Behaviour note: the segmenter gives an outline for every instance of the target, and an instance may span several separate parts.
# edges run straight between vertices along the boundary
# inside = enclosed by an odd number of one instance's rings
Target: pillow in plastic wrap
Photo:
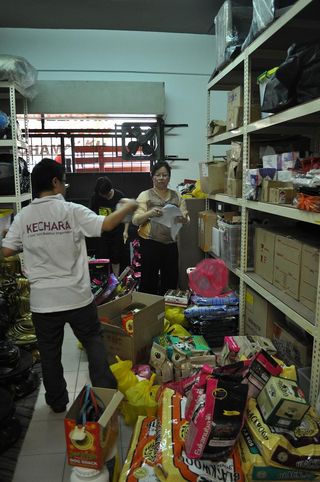
[[[38,72],[27,60],[22,57],[15,56],[3,54],[0,54],[0,81],[14,82],[25,97],[32,100],[37,94],[37,90],[35,85],[37,81]]]
[[[248,35],[243,44],[241,49],[242,51],[261,33],[275,20],[275,18],[283,14],[296,0],[253,0],[253,14],[252,23]]]

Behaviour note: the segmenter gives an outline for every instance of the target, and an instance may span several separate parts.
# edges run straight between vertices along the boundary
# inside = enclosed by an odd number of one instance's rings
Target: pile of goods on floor
[[[271,339],[255,335],[240,336],[237,331],[239,310],[238,294],[228,287],[227,269],[222,261],[206,259],[189,272],[189,291],[169,290],[164,297],[135,292],[97,307],[105,331],[112,370],[118,382],[118,390],[92,389],[101,400],[106,395],[103,412],[96,421],[99,427],[96,433],[85,423],[78,420],[78,429],[84,429],[90,449],[74,451],[69,454],[69,463],[100,475],[104,469],[103,455],[99,466],[96,439],[104,434],[116,433],[116,411],[118,406],[125,423],[134,428],[131,442],[122,470],[111,480],[156,482],[161,481],[233,482],[267,480],[320,480],[320,417],[300,387],[296,366],[284,363]],[[74,431],[81,408],[78,403],[67,414],[65,423],[71,423]],[[70,429],[67,436],[68,445],[70,441]]]
[[[14,445],[21,433],[21,425],[19,419],[15,417],[15,401],[22,399],[34,391],[40,384],[39,374],[34,370],[34,366],[39,360],[39,353],[37,349],[37,340],[31,317],[29,302],[29,284],[26,278],[22,275],[19,256],[14,256],[6,258],[0,269],[0,389],[1,393],[0,414],[0,454]]]

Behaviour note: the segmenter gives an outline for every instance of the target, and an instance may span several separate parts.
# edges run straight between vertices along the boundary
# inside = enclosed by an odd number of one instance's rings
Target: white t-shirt
[[[85,206],[65,201],[62,195],[58,194],[35,199],[17,214],[3,242],[3,246],[20,252],[23,248],[25,273],[30,283],[30,311],[42,313],[61,311],[79,308],[87,305],[92,301],[93,297],[91,290],[85,237],[100,237],[104,216],[97,215]]]

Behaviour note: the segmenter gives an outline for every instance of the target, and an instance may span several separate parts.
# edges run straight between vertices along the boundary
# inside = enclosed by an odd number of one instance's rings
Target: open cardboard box
[[[133,364],[144,362],[148,362],[153,338],[163,333],[163,327],[165,308],[164,297],[138,292],[133,292],[103,305],[98,306],[98,315],[103,326],[103,334],[108,354],[109,363],[115,363],[117,354],[122,360],[132,360]],[[127,334],[122,326],[121,315],[134,307],[144,305],[133,317],[133,335]]]
[[[67,458],[69,465],[89,468],[98,470],[102,469],[106,460],[111,457],[117,444],[119,430],[117,410],[123,398],[123,394],[117,390],[111,389],[92,387],[94,392],[103,402],[106,408],[97,422],[88,421],[85,425],[85,438],[80,442],[73,440],[72,435],[77,425],[77,419],[79,414],[82,394],[82,390],[68,411],[65,417],[64,422],[67,453]]]

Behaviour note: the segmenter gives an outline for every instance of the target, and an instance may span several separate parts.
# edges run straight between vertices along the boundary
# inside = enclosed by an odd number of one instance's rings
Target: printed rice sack
[[[265,423],[259,410],[255,399],[251,398],[248,402],[247,417],[247,425],[251,435],[255,443],[259,449],[263,457],[268,464],[273,464],[301,470],[316,470],[320,471],[320,417],[316,415],[312,407],[295,429],[290,431],[280,427],[270,426]]]

